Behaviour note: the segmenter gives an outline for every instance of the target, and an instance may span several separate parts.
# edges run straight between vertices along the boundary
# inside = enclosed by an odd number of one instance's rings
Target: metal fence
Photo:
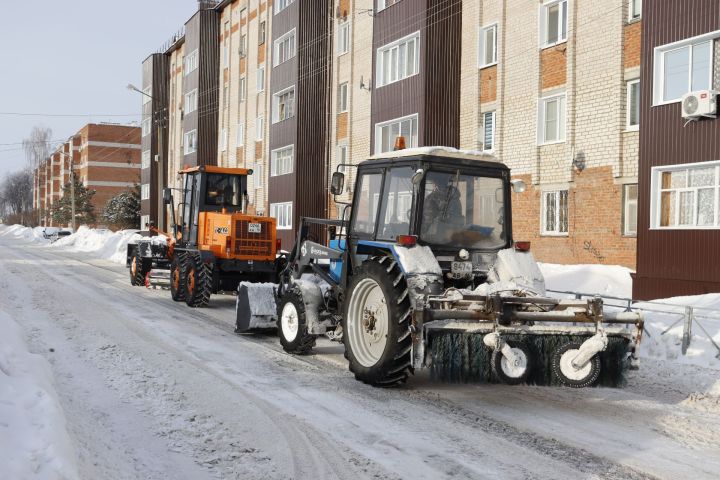
[[[563,294],[576,299],[591,298],[598,296],[602,298],[605,306],[629,312],[658,313],[677,318],[659,334],[662,336],[666,334],[682,322],[683,328],[681,346],[682,354],[686,355],[692,340],[694,327],[697,326],[717,351],[716,358],[720,359],[720,346],[713,338],[713,336],[702,322],[718,322],[717,329],[720,333],[720,310],[702,307],[668,303],[657,301],[639,301],[627,298],[570,291],[546,290],[552,293]],[[646,330],[644,334],[651,338],[650,333]]]

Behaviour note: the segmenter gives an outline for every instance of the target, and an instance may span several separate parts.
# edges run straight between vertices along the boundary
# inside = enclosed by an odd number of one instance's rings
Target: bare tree
[[[27,168],[19,171],[7,174],[0,188],[0,207],[4,216],[14,216],[19,218],[20,223],[24,223],[31,220],[29,217],[32,209],[33,199],[33,173]]]
[[[31,169],[36,169],[42,161],[49,157],[50,153],[50,144],[52,135],[52,131],[50,128],[35,126],[32,130],[29,137],[23,140],[23,149],[24,149],[27,161]]]

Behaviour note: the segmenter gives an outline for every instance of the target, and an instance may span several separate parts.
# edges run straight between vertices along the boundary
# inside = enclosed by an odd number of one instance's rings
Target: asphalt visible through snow
[[[441,384],[420,373],[402,388],[378,389],[358,383],[347,370],[341,345],[321,340],[312,356],[296,357],[284,354],[274,334],[234,335],[234,297],[213,295],[210,308],[194,310],[170,299],[169,291],[130,287],[125,267],[58,249],[0,237],[0,305],[23,326],[32,349],[50,360],[83,479],[165,479],[240,478],[244,479],[471,478],[573,479],[584,478],[716,478],[720,468],[720,400],[705,394],[717,380],[717,372],[694,367],[669,373],[660,363],[644,363],[623,389],[572,389],[524,386]]]

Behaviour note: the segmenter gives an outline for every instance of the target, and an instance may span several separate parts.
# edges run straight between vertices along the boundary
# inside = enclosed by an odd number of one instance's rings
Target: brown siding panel
[[[634,283],[634,297],[644,299],[720,291],[720,230],[650,230],[650,183],[651,167],[716,160],[720,159],[720,120],[702,120],[683,127],[679,103],[652,107],[653,55],[655,47],[720,29],[720,1],[688,0],[681,2],[670,0],[644,0],[643,5],[642,38],[642,55],[645,60],[641,67],[641,111],[639,176],[637,273]]]

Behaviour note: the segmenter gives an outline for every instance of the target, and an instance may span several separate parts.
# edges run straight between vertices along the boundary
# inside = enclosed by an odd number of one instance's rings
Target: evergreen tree
[[[103,210],[103,220],[110,225],[119,228],[124,229],[139,228],[141,215],[140,212],[141,203],[140,192],[140,185],[136,185],[132,188],[119,194],[109,200]]]
[[[85,187],[76,176],[75,181],[75,211],[77,224],[94,224],[96,220],[92,199],[96,192]],[[54,203],[51,209],[51,215],[54,222],[61,225],[66,225],[71,224],[72,218],[72,207],[71,194],[72,186],[70,181],[63,188],[63,194],[60,200]]]

